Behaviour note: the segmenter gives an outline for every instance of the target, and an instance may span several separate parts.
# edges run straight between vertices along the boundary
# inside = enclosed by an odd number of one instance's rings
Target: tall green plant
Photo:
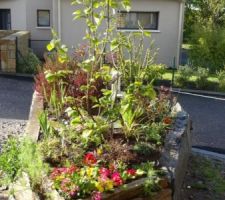
[[[111,35],[115,27],[109,22],[113,18],[112,12],[119,8],[122,8],[128,10],[130,9],[130,0],[120,0],[122,1],[114,0],[72,0],[72,4],[77,6],[81,6],[82,9],[76,9],[74,12],[74,19],[85,19],[87,27],[86,34],[84,38],[87,42],[89,46],[89,54],[87,59],[83,61],[80,65],[83,70],[87,72],[87,85],[82,88],[86,91],[87,107],[88,108],[90,107],[88,99],[89,99],[90,95],[89,91],[92,86],[93,79],[96,77],[96,72],[103,67],[105,55],[107,54],[107,46],[111,40]],[[103,31],[99,31],[101,26],[103,22],[106,22],[107,28]]]

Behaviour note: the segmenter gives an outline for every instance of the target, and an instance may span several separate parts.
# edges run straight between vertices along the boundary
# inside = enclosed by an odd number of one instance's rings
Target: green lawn
[[[167,71],[163,74],[162,79],[165,80],[172,80],[172,72],[173,74],[172,70],[165,70]],[[218,83],[219,81],[217,77],[215,76],[217,75],[212,74],[210,76],[209,74],[208,81],[214,83]],[[194,81],[192,82],[196,81],[197,77],[193,75],[193,76],[190,77],[190,81]],[[176,77],[180,76],[179,75],[175,70],[175,79],[176,81]]]

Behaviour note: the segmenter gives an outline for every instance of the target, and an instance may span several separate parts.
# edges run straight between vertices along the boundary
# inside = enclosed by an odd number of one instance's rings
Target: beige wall
[[[31,32],[31,39],[40,40],[47,40],[51,39],[51,29],[49,26],[48,28],[44,27],[37,27],[37,10],[40,9],[46,10],[50,10],[50,26],[52,26],[52,18],[53,14],[52,5],[52,0],[27,0],[26,7],[27,28],[27,30]]]
[[[159,29],[158,27],[159,32],[152,32],[152,38],[154,41],[155,47],[159,49],[158,55],[157,57],[158,62],[166,64],[170,66],[172,66],[174,57],[177,57],[178,46],[178,42],[179,32],[178,34],[179,28],[179,22],[180,6],[180,2],[172,0],[168,1],[162,0],[133,0],[132,3],[132,10],[137,11],[159,11]]]
[[[181,36],[179,33],[180,4],[180,1],[176,0],[132,0],[132,11],[160,11],[159,18],[159,30],[156,32],[152,32],[152,38],[154,42],[156,48],[159,48],[158,57],[157,62],[162,63],[172,66],[174,57],[178,60],[178,55],[179,45],[178,43]],[[71,0],[61,0],[61,31],[62,41],[70,48],[78,45],[83,43],[82,38],[85,33],[85,25],[80,21],[73,21],[72,13],[73,13],[75,7],[70,5]]]
[[[26,30],[26,0],[0,0],[0,9],[10,9],[11,11],[11,28],[15,30]]]
[[[71,6],[71,0],[62,0],[61,3],[61,31],[61,35],[63,43],[64,43],[70,48],[72,48],[84,43],[82,40],[85,34],[85,29],[86,29],[83,21],[82,20],[78,20],[74,21],[73,18],[72,13],[74,12],[75,8],[74,6]]]

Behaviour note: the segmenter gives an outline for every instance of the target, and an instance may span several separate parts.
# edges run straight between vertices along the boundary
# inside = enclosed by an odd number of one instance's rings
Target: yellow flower
[[[113,181],[108,179],[108,180],[105,181],[105,189],[108,191],[113,189]]]
[[[104,192],[104,187],[100,184],[102,183],[97,182],[96,181],[95,186],[99,192]]]
[[[90,177],[88,178],[92,177],[94,168],[90,167],[88,168],[87,168],[86,172],[88,177]]]
[[[97,150],[97,154],[98,156],[102,155],[103,151],[102,148],[98,148]]]

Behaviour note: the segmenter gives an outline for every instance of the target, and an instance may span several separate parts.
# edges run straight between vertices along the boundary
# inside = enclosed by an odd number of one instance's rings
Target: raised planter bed
[[[187,166],[187,162],[191,151],[191,139],[190,122],[188,114],[182,110],[181,106],[178,103],[173,110],[178,114],[173,127],[169,132],[166,137],[163,151],[160,160],[160,164],[165,171],[167,176],[160,181],[160,185],[162,190],[153,196],[153,200],[180,200],[180,196],[181,188]],[[126,200],[138,198],[140,199],[143,194],[144,184],[147,178],[141,178],[130,183],[121,188],[116,189],[113,193],[107,193],[103,195],[103,199],[108,200],[112,200],[117,199]],[[38,122],[38,117],[43,109],[43,102],[39,95],[35,92],[33,96],[29,121],[27,127],[26,132],[33,140],[37,141],[40,129]]]

